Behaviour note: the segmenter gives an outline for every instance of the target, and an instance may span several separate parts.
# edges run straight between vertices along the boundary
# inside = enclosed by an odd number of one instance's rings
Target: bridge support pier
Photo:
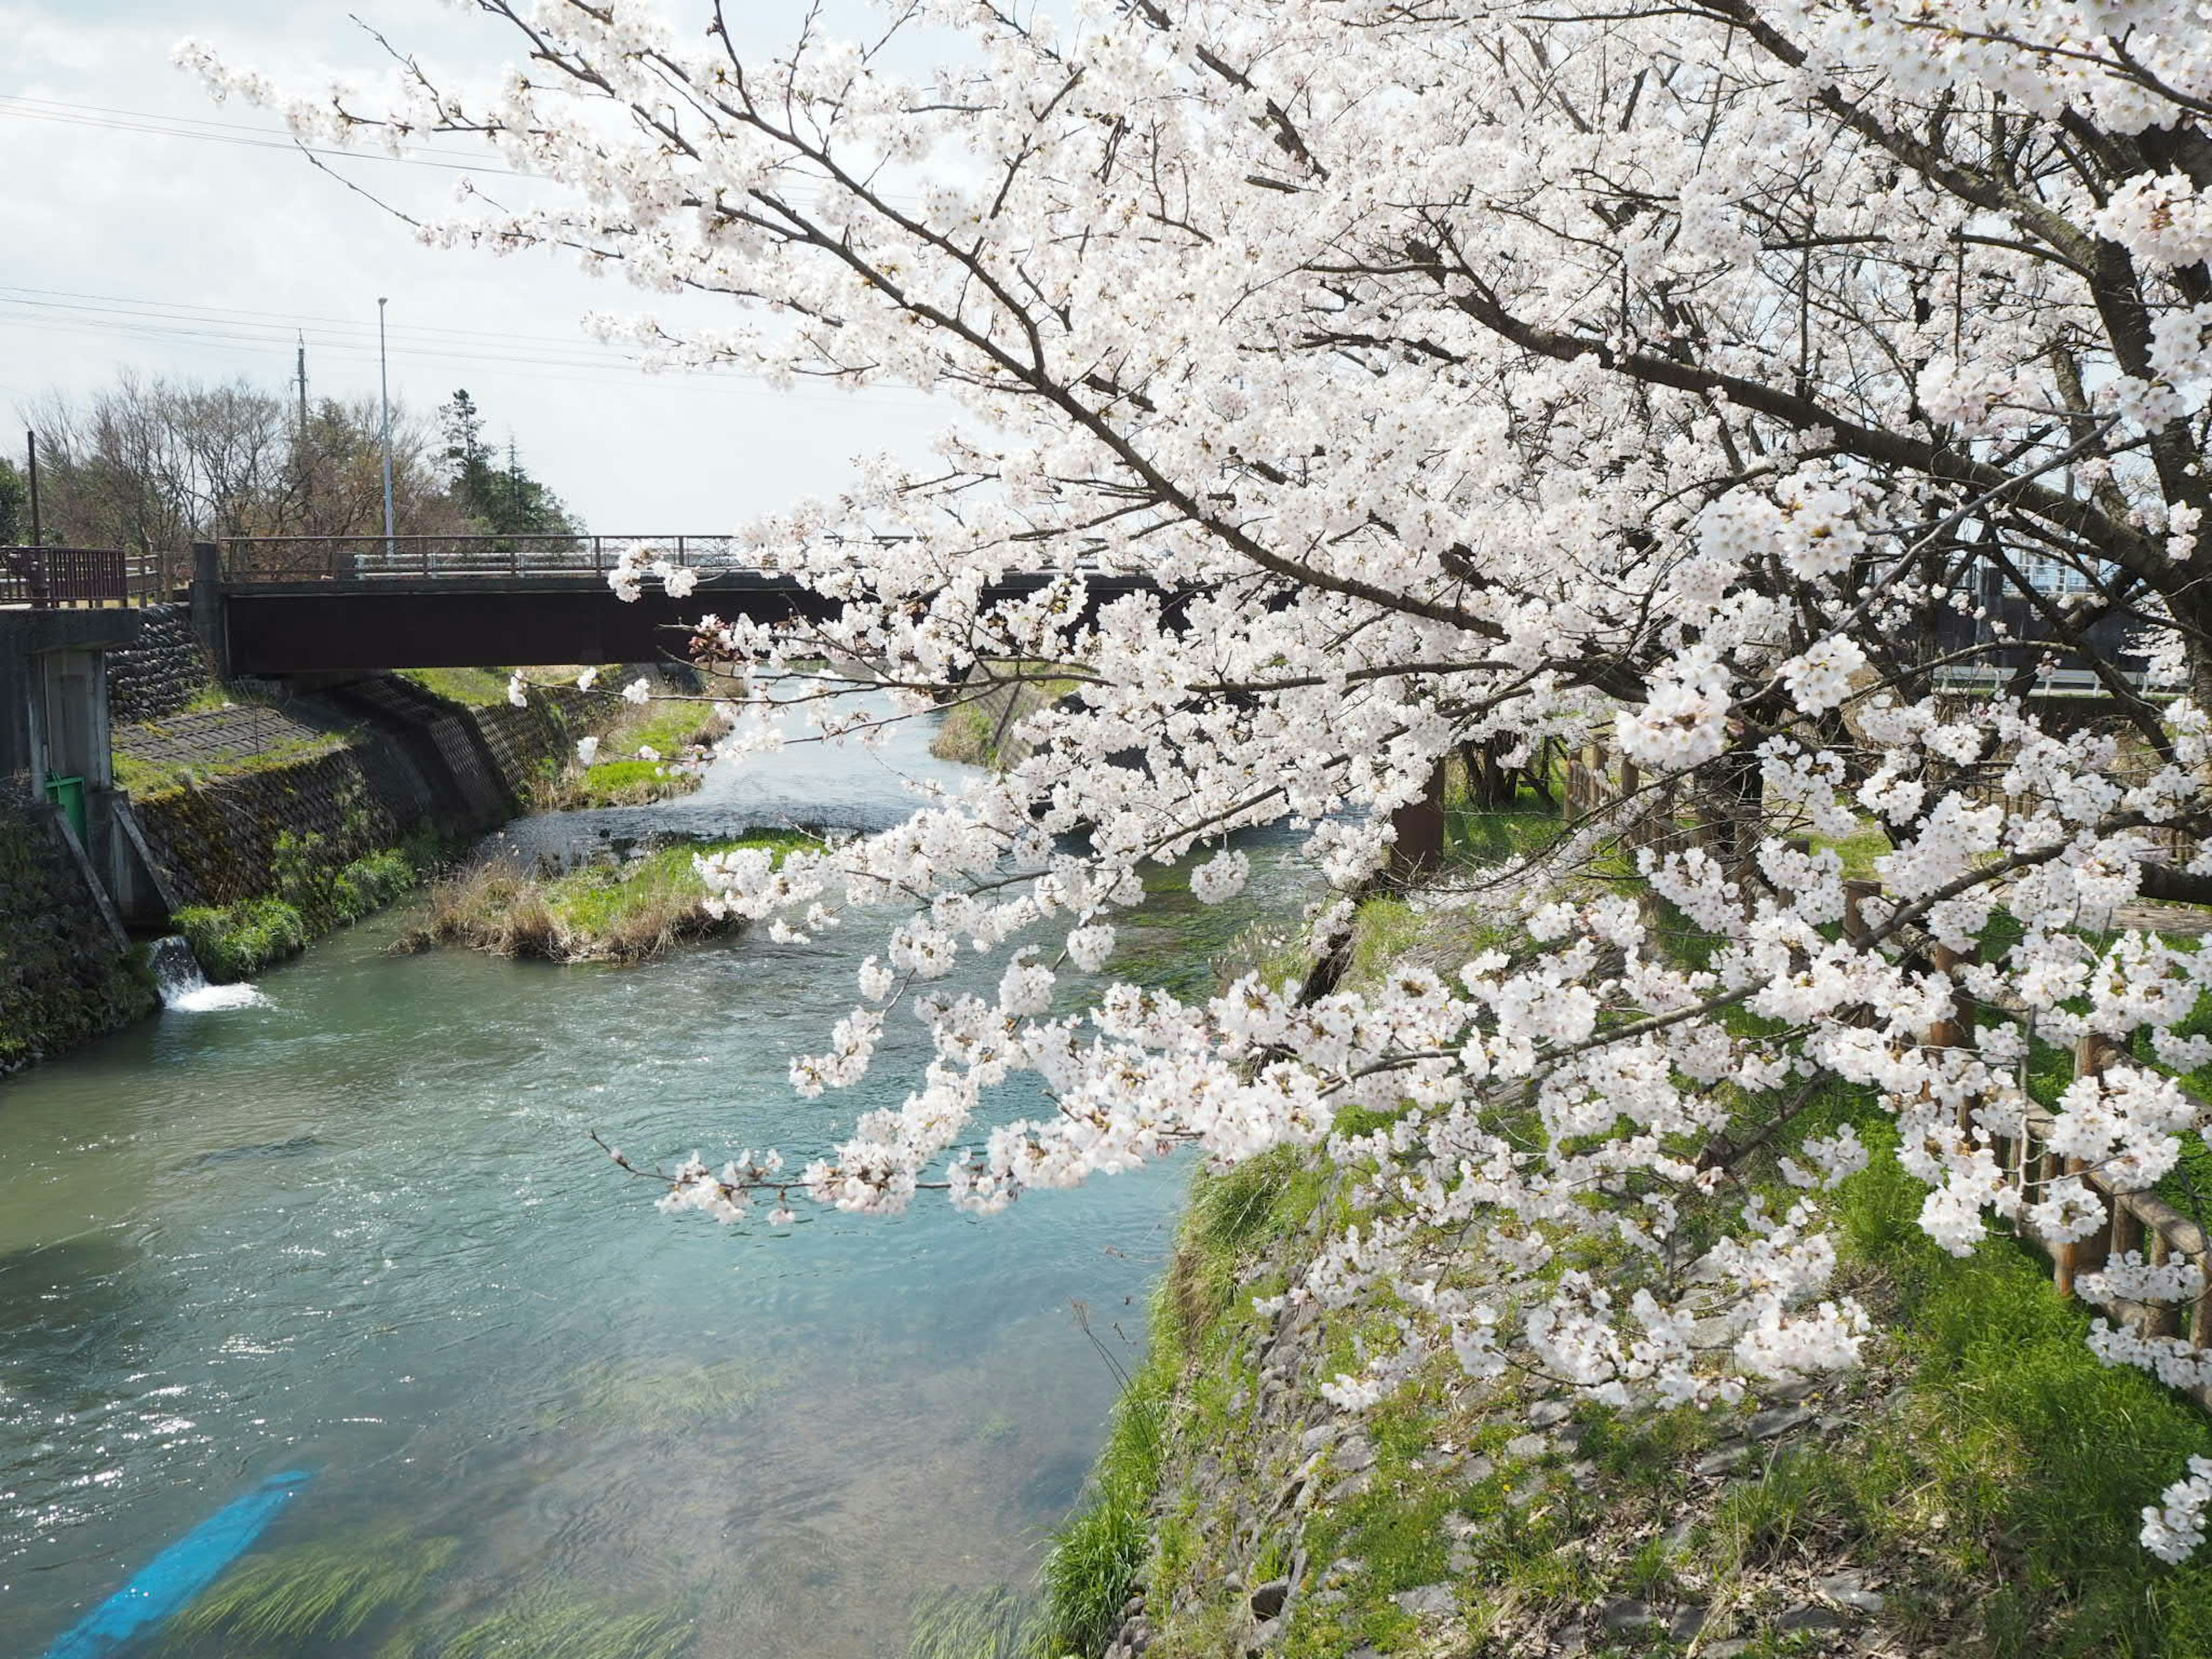
[[[211,542],[198,542],[191,544],[192,573],[189,589],[190,622],[219,679],[227,682],[232,676],[221,579],[222,574],[218,544]]]
[[[168,915],[154,875],[115,818],[123,797],[114,786],[104,653],[136,641],[143,613],[128,608],[59,611],[0,610],[0,777],[9,778],[59,816],[100,908],[112,918],[156,926]]]

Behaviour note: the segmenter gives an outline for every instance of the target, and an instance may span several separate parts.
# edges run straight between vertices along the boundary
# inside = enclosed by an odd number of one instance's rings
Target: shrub
[[[228,906],[183,908],[173,917],[179,932],[187,939],[208,978],[218,982],[242,980],[304,949],[309,933],[300,909],[280,898],[258,898]]]

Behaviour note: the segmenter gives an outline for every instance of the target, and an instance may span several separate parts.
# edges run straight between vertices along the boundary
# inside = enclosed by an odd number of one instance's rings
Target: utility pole
[[[34,547],[44,546],[43,541],[36,438],[35,430],[27,430],[27,483],[31,533],[30,544]]]
[[[295,453],[302,530],[312,528],[313,465],[309,441],[307,359],[303,330],[297,333],[296,372],[298,402]]]
[[[391,422],[385,325],[386,298],[379,297],[380,369],[382,436],[382,477],[385,538],[387,566],[393,562],[397,553],[394,535],[392,468],[391,445]]]

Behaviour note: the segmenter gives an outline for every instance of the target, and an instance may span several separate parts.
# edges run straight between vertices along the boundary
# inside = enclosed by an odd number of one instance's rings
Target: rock
[[[1553,1638],[1546,1651],[1552,1659],[1577,1659],[1587,1650],[1586,1633],[1583,1626],[1578,1624],[1565,1626]]]
[[[1248,1659],[1256,1659],[1256,1656],[1261,1654],[1280,1631],[1279,1620],[1267,1619],[1260,1621],[1255,1627],[1247,1643],[1245,1652]]]
[[[1133,1618],[1144,1610],[1145,1601],[1142,1593],[1131,1595],[1125,1603],[1122,1612],[1125,1620]],[[1236,1575],[1231,1574],[1231,1578],[1234,1580]],[[1234,1586],[1241,1589],[1241,1583]]]
[[[1506,1495],[1508,1504],[1516,1509],[1524,1508],[1536,1500],[1548,1488],[1548,1480],[1540,1473],[1533,1473],[1514,1484]]]
[[[1700,1650],[1705,1659],[1738,1659],[1751,1650],[1753,1644],[1748,1639],[1731,1639],[1704,1646]]]
[[[1528,1419],[1533,1427],[1540,1430],[1551,1428],[1566,1420],[1572,1413],[1573,1407],[1564,1400],[1547,1400],[1537,1404],[1528,1412]]]
[[[1680,1555],[1685,1551],[1697,1524],[1693,1518],[1685,1517],[1674,1522],[1662,1536],[1661,1540],[1664,1552],[1669,1555]]]
[[[1779,1632],[1832,1632],[1842,1630],[1845,1623],[1835,1611],[1807,1602],[1787,1611],[1777,1620],[1776,1628]]]
[[[1474,1517],[1452,1510],[1443,1516],[1441,1524],[1442,1529],[1448,1538],[1461,1540],[1469,1540],[1480,1529],[1480,1523]]]
[[[1619,1598],[1607,1601],[1601,1607],[1599,1617],[1606,1630],[1618,1633],[1639,1630],[1659,1622],[1644,1602],[1631,1598]]]
[[[1373,1482],[1372,1471],[1364,1471],[1349,1476],[1340,1482],[1331,1491],[1330,1496],[1333,1502],[1348,1502],[1363,1494]]]
[[[1751,1419],[1748,1426],[1749,1437],[1755,1440],[1771,1439],[1797,1429],[1814,1420],[1815,1413],[1805,1407],[1797,1406],[1784,1406],[1760,1411]]]
[[[1723,1443],[1699,1459],[1693,1467],[1694,1473],[1701,1476],[1714,1477],[1731,1473],[1743,1462],[1749,1454],[1750,1448],[1742,1442]]]
[[[1844,1607],[1870,1614],[1881,1613],[1886,1606],[1886,1598],[1879,1593],[1866,1588],[1861,1575],[1846,1571],[1815,1579],[1814,1587],[1821,1595]]]
[[[1669,1621],[1668,1630],[1670,1639],[1679,1643],[1689,1643],[1698,1635],[1706,1620],[1708,1610],[1705,1606],[1692,1605],[1679,1608]]]
[[[1334,1585],[1342,1583],[1359,1576],[1365,1571],[1364,1561],[1357,1558],[1341,1558],[1331,1562],[1323,1571],[1321,1580],[1324,1585]]]
[[[1353,1474],[1370,1468],[1376,1460],[1376,1451],[1372,1443],[1364,1433],[1355,1431],[1338,1447],[1331,1460],[1334,1468],[1340,1474]]]
[[[1496,1472],[1495,1461],[1486,1455],[1478,1455],[1467,1465],[1464,1472],[1465,1477],[1470,1484],[1479,1484],[1491,1478]]]
[[[1302,1452],[1309,1455],[1316,1453],[1334,1443],[1339,1437],[1340,1431],[1334,1424],[1324,1423],[1305,1430],[1299,1437],[1299,1445]]]
[[[1285,1577],[1278,1577],[1261,1584],[1250,1594],[1249,1607],[1255,1616],[1263,1620],[1272,1620],[1280,1613],[1289,1593],[1290,1581]]]
[[[1567,1472],[1570,1478],[1579,1487],[1587,1488],[1593,1484],[1598,1467],[1595,1462],[1588,1460],[1580,1460],[1570,1464]]]
[[[1480,1563],[1480,1558],[1469,1546],[1464,1543],[1454,1544],[1449,1553],[1447,1562],[1448,1570],[1455,1575],[1463,1577],[1472,1573]]]
[[[1339,1605],[1346,1601],[1347,1598],[1343,1589],[1328,1589],[1311,1592],[1304,1600],[1304,1605],[1310,1605],[1319,1607],[1330,1607]]]
[[[1508,1455],[1519,1460],[1533,1461],[1542,1456],[1550,1448],[1550,1443],[1544,1435],[1531,1433],[1519,1436],[1510,1441],[1504,1449]]]
[[[1442,1583],[1433,1583],[1399,1592],[1392,1597],[1393,1601],[1408,1614],[1416,1617],[1439,1618],[1448,1616],[1456,1610],[1456,1597],[1450,1586]]]

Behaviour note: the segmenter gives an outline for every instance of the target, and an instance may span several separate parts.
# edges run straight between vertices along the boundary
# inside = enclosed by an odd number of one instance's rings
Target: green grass
[[[397,671],[398,675],[446,701],[467,707],[487,707],[507,702],[508,672],[494,667],[454,667],[411,668]]]
[[[226,906],[180,908],[173,915],[173,924],[188,942],[204,974],[211,981],[226,982],[250,978],[265,968],[301,951],[308,940],[308,927],[298,908],[277,897],[262,897]]]
[[[386,1649],[396,1659],[678,1659],[693,1645],[693,1621],[667,1611],[627,1612],[596,1600],[572,1595],[548,1595],[525,1599],[431,1644]]]
[[[540,806],[546,810],[575,810],[648,804],[696,790],[699,776],[673,765],[688,750],[711,741],[721,725],[710,703],[681,700],[655,704],[624,715],[602,735],[599,755],[607,757],[587,767],[573,765],[548,780],[541,791]],[[651,749],[660,759],[638,758],[641,749]]]
[[[215,780],[243,776],[283,768],[343,748],[345,740],[337,733],[304,732],[256,751],[208,764],[149,761],[118,750],[112,758],[116,785],[137,799],[143,800]]]
[[[1726,1547],[1775,1554],[1815,1531],[1842,1533],[1866,1562],[1917,1565],[1929,1620],[1973,1627],[1969,1651],[1998,1656],[2178,1656],[2212,1654],[2212,1561],[2166,1568],[2138,1542],[2141,1510],[2183,1471],[2188,1455],[2212,1455],[2212,1425],[2200,1410],[2136,1371],[2103,1367],[2084,1345],[2092,1311],[2058,1295],[2040,1258],[2009,1238],[1991,1238],[1965,1261],[1950,1257],[1923,1233],[1916,1222],[1924,1189],[1888,1158],[1881,1158],[1842,1189],[1839,1217],[1849,1260],[1878,1273],[1895,1301],[1896,1342],[1911,1381],[1900,1413],[1869,1428],[1860,1443],[1787,1461],[1727,1510],[1739,1534]],[[1861,1130],[1872,1145],[1882,1125],[1872,1113]]]
[[[428,848],[385,849],[331,869],[324,860],[322,836],[280,835],[271,864],[277,892],[223,906],[184,907],[172,918],[211,981],[222,982],[247,979],[270,965],[297,954],[319,933],[359,921],[410,890],[419,879],[418,864],[430,856]]]
[[[635,963],[655,957],[678,942],[738,931],[744,924],[737,919],[715,919],[703,908],[708,892],[693,865],[699,854],[746,847],[768,848],[778,855],[817,843],[806,836],[762,830],[733,840],[671,845],[621,866],[593,866],[548,881],[507,862],[476,865],[436,884],[426,911],[404,934],[397,948],[416,950],[453,943],[502,955],[561,962],[597,960]]]
[[[1009,696],[1035,697],[1025,712],[1057,702],[1076,690],[1082,682],[1073,678],[1049,677],[959,701],[950,706],[929,746],[936,757],[995,770],[1000,765],[1000,740],[1018,720],[1004,718]],[[1039,664],[1002,665],[1000,672],[1030,674],[1044,666]]]
[[[1055,1531],[1041,1575],[1048,1654],[1102,1654],[1121,1621],[1121,1610],[1151,1547],[1150,1512],[1161,1468],[1164,1419],[1171,1401],[1177,1370],[1170,1346],[1159,1340],[1156,1331],[1152,1352],[1125,1389],[1115,1408],[1109,1441],[1093,1471],[1086,1503]]]

